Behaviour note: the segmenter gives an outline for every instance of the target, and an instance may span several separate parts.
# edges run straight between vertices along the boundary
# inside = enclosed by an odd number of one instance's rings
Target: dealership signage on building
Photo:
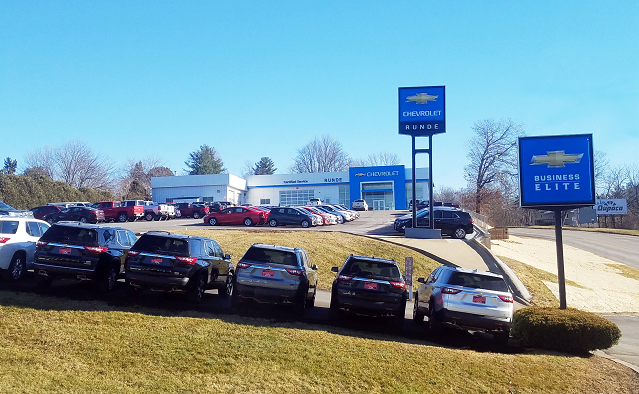
[[[568,135],[537,137],[519,137],[520,205],[525,208],[565,209],[595,205],[594,170],[592,134],[583,135]]]
[[[439,133],[445,133],[445,86],[427,86],[425,87],[407,87],[399,88],[399,134],[403,134],[415,136],[427,136]]]
[[[627,199],[597,199],[596,202],[596,211],[597,215],[612,215],[627,214]]]

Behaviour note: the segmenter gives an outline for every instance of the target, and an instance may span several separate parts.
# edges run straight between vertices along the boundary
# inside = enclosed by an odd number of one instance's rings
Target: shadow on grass
[[[309,330],[319,330],[352,337],[467,350],[511,354],[525,353],[526,351],[511,340],[507,346],[499,345],[494,342],[491,335],[483,333],[471,333],[462,330],[450,329],[435,337],[428,335],[425,324],[416,324],[410,319],[406,319],[403,329],[398,334],[391,331],[389,322],[384,320],[358,316],[343,315],[334,325],[328,322],[328,308],[318,306],[307,309],[303,317],[299,319],[294,318],[291,309],[286,305],[277,305],[255,304],[240,315],[230,306],[230,298],[218,297],[214,290],[207,292],[201,304],[190,305],[182,294],[145,291],[133,299],[127,296],[123,282],[118,282],[114,291],[108,294],[100,293],[91,282],[62,281],[54,282],[49,288],[41,289],[35,286],[33,274],[29,273],[23,282],[16,284],[1,283],[0,305],[7,307],[29,308],[39,310],[125,312],[163,317],[187,317],[211,319],[218,319],[229,323],[268,327],[282,327]]]

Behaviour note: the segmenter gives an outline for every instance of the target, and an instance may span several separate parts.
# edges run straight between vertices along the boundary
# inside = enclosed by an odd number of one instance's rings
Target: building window
[[[339,185],[339,203],[348,207],[350,206],[350,190],[349,185]]]
[[[270,199],[260,199],[260,204],[263,205],[269,205],[270,203]]]
[[[280,206],[296,206],[307,205],[310,199],[314,197],[314,189],[309,189],[307,190],[296,190],[280,191]]]

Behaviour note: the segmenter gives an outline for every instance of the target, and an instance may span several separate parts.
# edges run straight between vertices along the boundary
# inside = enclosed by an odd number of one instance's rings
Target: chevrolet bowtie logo
[[[550,168],[556,168],[565,167],[565,163],[579,163],[584,154],[565,154],[565,151],[550,151],[545,155],[533,155],[531,160],[530,165],[541,165],[546,164]]]
[[[367,174],[362,173],[359,173],[355,174],[355,176],[360,177],[362,177],[366,175]]]
[[[436,101],[438,97],[438,95],[429,95],[426,93],[419,93],[413,96],[409,96],[406,98],[406,102],[414,102],[418,104],[426,104],[430,101]]]

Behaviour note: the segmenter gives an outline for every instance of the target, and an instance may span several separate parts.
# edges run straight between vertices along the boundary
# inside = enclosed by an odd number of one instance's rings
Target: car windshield
[[[350,259],[341,272],[342,275],[355,276],[364,278],[394,280],[401,280],[401,274],[397,266],[391,263],[380,261],[374,261],[355,259]]]
[[[451,285],[467,287],[479,289],[507,292],[508,290],[508,286],[502,278],[492,276],[462,272],[454,272],[448,280],[448,284]]]
[[[291,266],[298,266],[297,259],[294,252],[262,248],[258,247],[251,247],[242,258],[242,260],[249,260],[255,262],[266,264],[279,264]]]
[[[151,253],[162,253],[172,255],[179,255],[184,256],[188,255],[188,244],[186,240],[177,238],[148,234],[143,234],[132,248],[132,250]]]

